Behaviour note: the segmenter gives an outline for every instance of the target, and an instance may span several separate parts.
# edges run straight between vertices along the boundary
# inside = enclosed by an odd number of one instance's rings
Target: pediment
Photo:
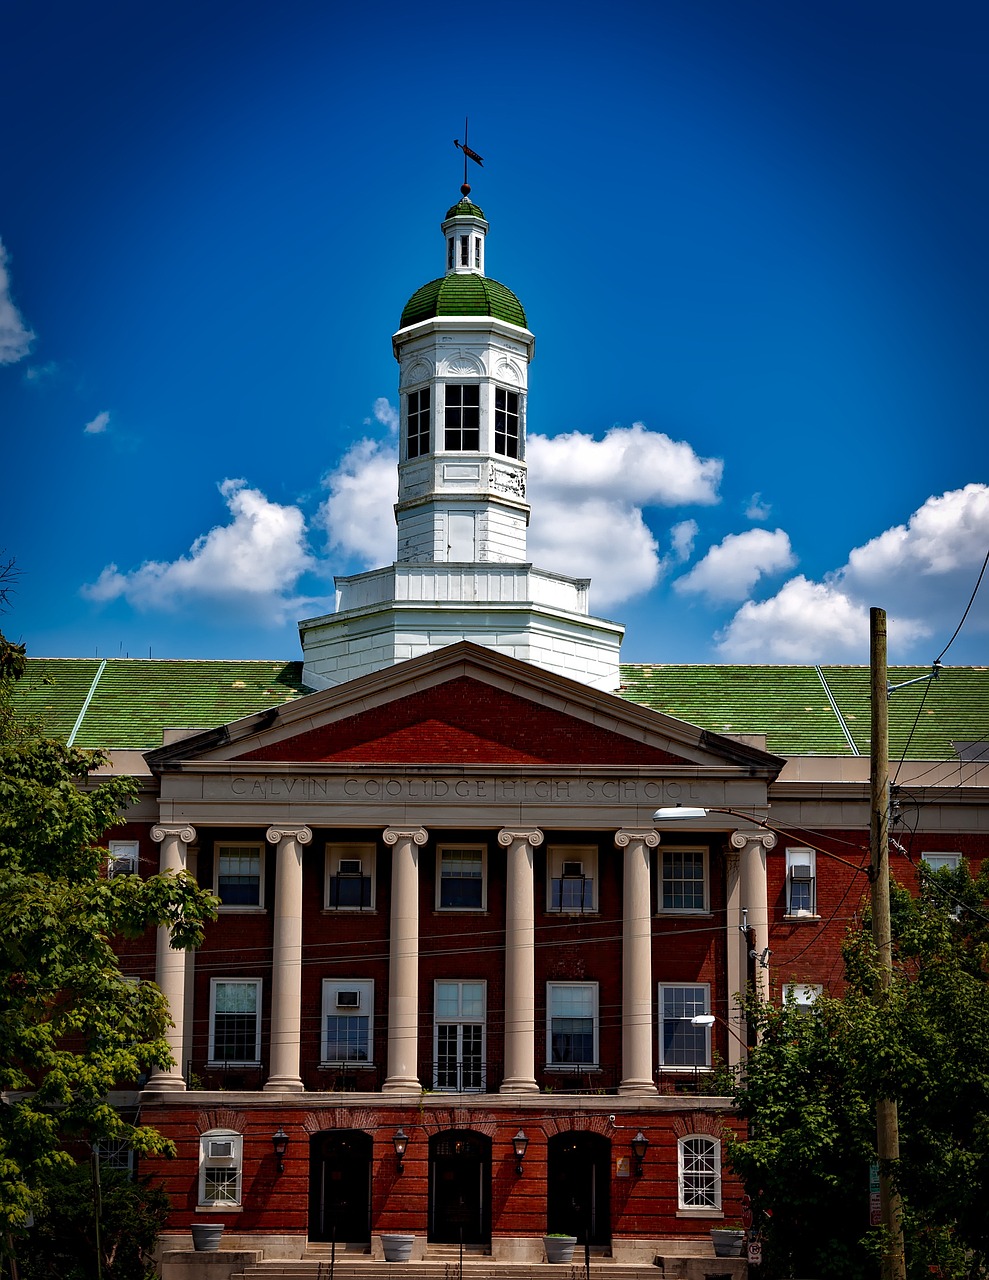
[[[406,766],[496,765],[597,767],[746,766],[751,772],[775,775],[782,762],[766,753],[476,645],[461,642],[329,690],[310,694],[269,712],[246,718],[146,754],[154,772],[194,768],[197,761],[222,761]]]

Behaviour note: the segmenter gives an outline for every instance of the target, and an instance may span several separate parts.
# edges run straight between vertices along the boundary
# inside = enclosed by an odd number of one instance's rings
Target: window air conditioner
[[[220,1140],[216,1140],[212,1139],[208,1141],[208,1147],[207,1154],[209,1159],[234,1159],[234,1143],[232,1139]]]
[[[790,869],[790,875],[792,880],[804,882],[812,881],[814,877],[812,869],[809,864],[793,864]]]
[[[584,875],[582,862],[576,861],[564,861],[562,864],[562,876],[565,878],[580,878]]]
[[[339,990],[336,994],[336,1006],[339,1008],[348,1008],[352,1009],[359,1008],[361,1003],[359,990]]]
[[[362,876],[362,863],[361,859],[341,859],[338,864],[338,875],[343,876]]]

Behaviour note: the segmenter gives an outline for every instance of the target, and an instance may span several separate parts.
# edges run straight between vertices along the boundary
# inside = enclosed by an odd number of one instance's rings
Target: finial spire
[[[465,117],[465,137],[463,143],[455,138],[455,146],[464,153],[464,181],[461,187],[461,191],[464,197],[469,196],[471,188],[467,181],[468,171],[468,160],[473,160],[483,168],[483,159],[467,145],[468,135],[468,117]]]

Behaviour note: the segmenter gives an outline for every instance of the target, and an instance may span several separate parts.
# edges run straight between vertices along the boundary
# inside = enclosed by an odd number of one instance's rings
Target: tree
[[[121,1140],[140,1153],[170,1154],[171,1145],[151,1127],[132,1124],[106,1101],[110,1090],[135,1083],[143,1073],[171,1062],[163,1031],[170,1024],[166,1001],[154,983],[129,981],[122,974],[112,946],[116,936],[138,936],[158,924],[170,928],[173,947],[188,948],[200,943],[204,921],[215,917],[214,899],[187,875],[106,877],[106,851],[97,843],[135,797],[134,781],[121,777],[92,777],[106,757],[72,748],[15,719],[10,709],[10,687],[24,672],[24,649],[0,637],[0,1090],[0,1240],[6,1245],[32,1213],[41,1213],[54,1176],[74,1166],[73,1144]]]
[[[742,1178],[763,1232],[766,1277],[805,1273],[852,1280],[878,1273],[879,1230],[868,1226],[868,1167],[875,1159],[875,1099],[896,1098],[899,1109],[901,1159],[892,1173],[903,1197],[908,1273],[912,1276],[989,1277],[989,1218],[984,1209],[989,1177],[989,867],[974,881],[966,868],[933,872],[921,865],[919,896],[894,885],[891,897],[894,944],[894,977],[889,999],[880,1010],[873,1001],[877,972],[875,951],[867,927],[850,931],[843,949],[848,987],[842,999],[821,997],[807,1013],[785,999],[781,1007],[752,1002],[747,1010],[760,1032],[736,1099],[751,1128],[748,1142],[730,1144],[729,1163]]]

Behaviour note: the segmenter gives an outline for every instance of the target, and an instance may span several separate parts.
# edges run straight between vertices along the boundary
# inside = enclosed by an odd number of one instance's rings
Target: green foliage
[[[169,1145],[153,1128],[131,1125],[106,1100],[111,1089],[133,1085],[143,1073],[171,1062],[164,1035],[169,1019],[165,1001],[155,984],[124,980],[112,944],[116,936],[138,936],[157,924],[171,928],[173,947],[197,946],[205,920],[215,917],[214,899],[186,875],[105,877],[106,851],[97,843],[135,797],[132,779],[93,773],[108,762],[100,754],[78,751],[17,722],[9,713],[9,687],[22,669],[18,648],[0,639],[0,1086],[7,1100],[0,1108],[0,1243],[40,1206],[53,1176],[73,1163],[64,1146],[69,1140],[122,1140],[138,1152],[168,1153]]]
[[[752,1003],[747,1011],[758,1027],[760,1043],[751,1055],[736,1101],[751,1127],[750,1141],[729,1146],[729,1162],[742,1178],[764,1233],[765,1277],[805,1274],[854,1280],[875,1275],[881,1234],[868,1226],[868,1167],[875,1158],[875,1101],[884,1097],[898,1102],[901,1159],[891,1172],[903,1197],[906,1252],[909,1276],[989,1277],[989,1218],[984,1205],[989,1179],[989,868],[975,881],[966,870],[933,872],[921,867],[919,897],[893,886],[894,975],[888,997],[877,1001],[877,966],[871,935],[864,929],[849,932],[844,949],[848,987],[842,999],[823,997],[807,1012]]]
[[[91,1166],[84,1164],[59,1170],[52,1176],[32,1227],[22,1238],[19,1254],[21,1280],[92,1280],[96,1274],[97,1226]],[[123,1173],[102,1169],[100,1179],[99,1250],[104,1280],[153,1280],[156,1271],[152,1258],[156,1240],[166,1221],[170,1204],[162,1189],[150,1186],[148,1180],[129,1181]]]

